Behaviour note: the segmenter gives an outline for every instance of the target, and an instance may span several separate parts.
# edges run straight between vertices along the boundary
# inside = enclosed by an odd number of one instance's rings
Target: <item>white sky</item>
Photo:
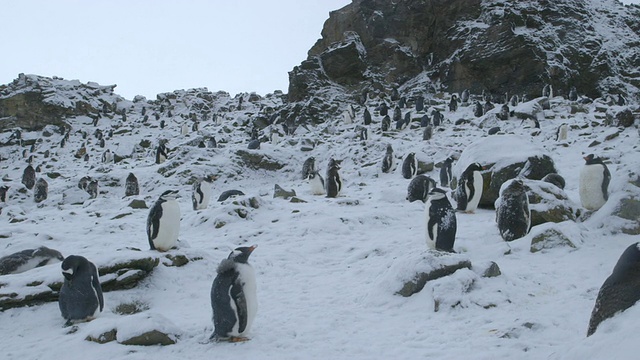
[[[94,81],[103,85],[118,84],[115,92],[131,100],[137,93],[154,100],[157,93],[197,87],[207,87],[210,91],[224,90],[234,94],[243,91],[255,91],[262,95],[278,89],[287,92],[289,71],[307,57],[307,52],[319,37],[323,24],[330,12],[347,5],[351,0],[186,0],[182,1],[156,0],[152,1],[104,0],[0,0],[0,19],[3,30],[0,37],[4,52],[0,55],[0,84],[9,83],[21,73],[77,79],[83,82]]]

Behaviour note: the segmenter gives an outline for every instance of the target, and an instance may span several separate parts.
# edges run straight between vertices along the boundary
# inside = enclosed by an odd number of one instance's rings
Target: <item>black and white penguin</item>
[[[220,202],[224,201],[231,197],[240,196],[246,195],[241,191],[239,190],[226,190],[218,197],[217,201]]]
[[[405,158],[403,162],[402,169],[402,175],[405,179],[409,179],[414,178],[412,177],[416,175],[418,168],[418,164],[417,160],[415,156],[415,153],[411,152]]]
[[[406,199],[410,202],[413,202],[419,200],[424,203],[427,200],[429,192],[436,187],[436,183],[433,179],[426,175],[422,174],[413,178],[409,184],[407,190],[407,195]]]
[[[479,117],[483,116],[484,112],[484,109],[482,105],[479,101],[475,101],[474,106],[474,115],[475,117]]]
[[[421,96],[417,96],[415,99],[415,108],[416,112],[420,112],[424,111],[424,98]]]
[[[556,173],[550,173],[546,175],[540,180],[542,181],[553,184],[554,185],[561,189],[564,189],[566,182],[565,184],[565,179],[560,175]]]
[[[212,175],[208,175],[200,180],[201,181],[197,181],[193,184],[192,201],[193,209],[196,210],[206,209],[209,203],[211,196],[211,188],[212,184],[216,179],[216,177]]]
[[[387,173],[391,172],[394,164],[393,149],[391,145],[392,144],[388,144],[386,148],[386,152],[383,158],[382,163],[382,171],[383,173]]]
[[[450,112],[454,112],[457,110],[458,106],[458,102],[457,95],[453,94],[451,97],[451,98],[448,105],[449,109]]]
[[[246,335],[250,330],[257,311],[257,297],[255,272],[253,268],[248,262],[249,257],[258,245],[247,247],[239,247],[232,251],[228,257],[219,264],[216,277],[213,282],[211,290],[211,303],[213,314],[214,331],[211,336],[210,340],[236,342],[249,340]]]
[[[309,174],[307,179],[309,183],[311,193],[314,195],[321,195],[325,194],[325,184],[324,180],[320,174],[319,171],[315,171]]]
[[[369,125],[370,125],[372,121],[372,118],[371,114],[367,108],[365,108],[364,111],[363,117],[364,121],[364,125],[368,126]]]
[[[425,204],[425,214],[426,236],[427,244],[429,248],[450,252],[454,252],[453,248],[457,229],[457,224],[455,212],[448,199],[445,191],[435,187],[429,194],[428,198]]]
[[[637,303],[640,298],[640,243],[636,243],[627,247],[618,260],[611,275],[607,278],[599,290],[591,316],[587,332],[587,336],[593,335],[600,323],[612,317],[617,313],[622,312]]]
[[[93,179],[89,176],[84,176],[79,180],[78,184],[78,188],[87,191],[88,186],[89,184]]]
[[[510,115],[510,110],[508,105],[504,104],[503,104],[500,111],[497,115],[498,119],[503,120],[508,120]]]
[[[487,100],[483,106],[483,113],[486,114],[491,110],[495,108],[495,105],[489,100]]]
[[[470,98],[470,93],[468,89],[465,89],[461,94],[460,98],[463,106],[467,106]]]
[[[181,126],[181,135],[187,135],[189,132],[189,124],[188,126],[187,122],[183,122],[183,124]]]
[[[84,155],[84,161],[87,162],[90,160],[90,156],[88,153]]]
[[[513,95],[510,100],[509,102],[512,107],[516,107],[519,104],[520,100],[518,96],[519,95]]]
[[[444,160],[442,165],[440,169],[440,186],[443,187],[449,187],[452,179],[452,164],[454,160],[454,158],[450,156]]]
[[[402,126],[403,121],[402,116],[402,112],[399,106],[394,107],[393,116],[392,120],[396,125],[396,129],[399,130]]]
[[[432,125],[428,125],[428,126],[424,128],[423,133],[423,141],[427,141],[431,139],[433,134],[433,129]]]
[[[391,125],[391,118],[387,115],[385,115],[382,120],[381,123],[381,131],[385,132],[388,131]]]
[[[563,141],[567,139],[568,131],[569,128],[567,124],[565,123],[564,123],[559,126],[558,127],[556,131],[556,141]]]
[[[524,237],[529,231],[531,223],[531,216],[526,187],[521,179],[514,179],[504,183],[501,187],[499,194],[499,198],[496,202],[496,220],[499,231],[502,237],[506,241],[512,241]]]
[[[458,180],[458,186],[456,189],[456,193],[457,209],[465,212],[472,213],[476,210],[483,191],[483,179],[481,173],[483,167],[478,163],[471,163],[464,171]]]
[[[332,158],[329,162],[328,170],[327,171],[325,184],[326,190],[326,196],[332,198],[338,197],[341,190],[342,184],[340,176],[338,171],[340,168],[339,162]]]
[[[158,146],[156,150],[155,159],[155,163],[157,164],[161,164],[166,161],[166,160],[168,156],[168,150],[164,142],[161,142]]]
[[[56,250],[42,246],[36,249],[28,249],[15,253],[0,258],[0,275],[15,274],[24,272],[34,268],[56,263],[65,260],[61,253]]]
[[[96,179],[90,181],[87,185],[86,190],[88,194],[89,194],[91,199],[95,199],[99,193],[99,184],[98,180],[94,180]]]
[[[432,123],[434,127],[438,127],[442,124],[444,120],[444,116],[439,110],[435,109],[433,109],[431,114],[432,116]]]
[[[167,251],[176,245],[178,238],[180,227],[180,209],[177,200],[178,194],[178,190],[166,190],[159,198],[150,210],[147,220],[147,232],[150,248],[160,251]]]
[[[357,128],[358,134],[358,138],[362,141],[364,141],[368,139],[368,128],[364,126],[360,126]]]
[[[34,187],[36,179],[36,174],[35,170],[32,165],[29,165],[24,169],[22,179],[22,183],[26,188],[30,190]]]
[[[104,300],[96,266],[84,257],[76,255],[69,255],[62,263],[61,267],[64,278],[64,282],[59,293],[59,307],[63,318],[67,320],[66,325],[70,325],[76,322],[92,320],[104,307]]]
[[[315,164],[315,157],[311,157],[307,158],[303,164],[302,171],[302,179],[308,179],[309,175],[316,171]]]
[[[568,96],[568,100],[572,101],[576,101],[578,100],[578,96],[576,87],[574,86],[573,85],[570,89]]]
[[[9,189],[9,187],[5,185],[1,186],[0,187],[0,202],[5,203],[7,198],[7,194]]]
[[[382,103],[379,107],[379,115],[382,116],[387,116],[389,108],[386,102],[382,102]]]
[[[616,103],[619,106],[625,106],[627,102],[625,97],[621,94],[618,94],[618,97]]]
[[[420,122],[420,126],[424,128],[430,125],[430,119],[428,115],[426,114],[424,114],[421,118]]]
[[[602,159],[593,154],[589,154],[583,158],[586,162],[580,173],[579,191],[581,202],[583,207],[589,210],[598,210],[608,199],[608,188],[611,177],[611,175],[607,167],[603,162]]]
[[[409,111],[407,111],[404,116],[403,123],[401,129],[403,129],[407,127],[411,122],[411,112]]]
[[[548,84],[546,84],[543,88],[542,95],[543,97],[552,98],[553,96],[553,89],[552,85]]]
[[[46,180],[44,178],[40,177],[36,182],[34,188],[34,202],[39,203],[47,199],[48,195],[48,184]]]
[[[103,153],[102,158],[102,162],[105,163],[112,163],[113,161],[113,156],[112,152],[108,149]]]
[[[129,173],[129,174],[126,179],[125,184],[125,196],[134,196],[139,195],[139,186],[138,181],[136,177],[133,173]]]

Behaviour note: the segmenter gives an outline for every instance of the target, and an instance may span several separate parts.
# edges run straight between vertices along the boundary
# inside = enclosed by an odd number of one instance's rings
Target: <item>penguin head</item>
[[[258,245],[253,245],[249,247],[239,247],[233,250],[228,257],[228,259],[230,259],[238,263],[247,263],[249,257],[253,251],[257,246]]]
[[[596,156],[594,154],[590,154],[582,158],[586,161],[586,165],[598,164],[602,164],[603,162],[601,158]]]
[[[178,194],[178,190],[168,190],[164,192],[163,193],[160,197],[160,199],[165,200],[163,201],[175,200],[179,197]]]
[[[481,164],[476,162],[477,163],[474,163],[470,164],[467,168],[468,171],[481,171],[485,169]]]
[[[63,275],[67,281],[71,281],[74,275],[79,268],[89,261],[85,258],[77,255],[71,255],[64,259],[61,265]]]
[[[433,200],[439,200],[441,199],[446,198],[446,191],[442,189],[435,187],[429,192],[429,197]]]

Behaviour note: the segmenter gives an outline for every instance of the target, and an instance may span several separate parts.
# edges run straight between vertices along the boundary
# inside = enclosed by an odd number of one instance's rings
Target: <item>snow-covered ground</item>
[[[585,222],[540,225],[561,229],[577,245],[577,249],[560,247],[536,253],[529,252],[532,234],[507,244],[499,235],[493,210],[479,209],[473,214],[457,213],[458,232],[454,249],[473,263],[473,270],[463,269],[450,276],[432,281],[419,293],[407,298],[395,294],[411,276],[411,269],[427,253],[423,203],[405,201],[409,181],[400,176],[401,159],[412,150],[421,161],[439,162],[487,134],[488,128],[478,128],[470,106],[445,115],[450,121],[435,131],[432,141],[423,141],[421,128],[378,133],[380,116],[375,116],[367,141],[356,140],[355,124],[342,124],[342,118],[297,133],[276,144],[264,143],[258,152],[287,164],[279,171],[241,169],[233,155],[237,149],[245,149],[249,136],[243,131],[223,132],[244,113],[231,111],[221,123],[201,122],[201,129],[225,141],[224,148],[211,149],[184,145],[197,134],[180,135],[180,122],[172,121],[162,130],[152,118],[147,126],[137,122],[141,117],[138,103],[135,116],[128,115],[131,131],[107,140],[107,148],[126,156],[141,139],[170,138],[169,148],[179,147],[165,164],[156,165],[152,155],[108,165],[99,163],[101,150],[93,140],[84,140],[76,130],[95,131],[88,117],[72,120],[73,132],[65,148],[59,148],[60,134],[44,139],[37,152],[52,149],[52,159],[36,155],[36,164],[46,162],[45,172],[59,172],[61,177],[49,179],[49,198],[41,204],[34,203],[31,191],[20,193],[22,172],[26,164],[19,147],[0,147],[3,182],[11,187],[0,217],[0,256],[43,245],[54,248],[66,255],[79,254],[100,265],[136,248],[149,253],[145,230],[148,209],[134,210],[127,206],[133,198],[144,199],[149,206],[167,189],[180,189],[182,215],[179,248],[171,252],[202,258],[179,268],[159,265],[142,285],[132,290],[105,293],[105,310],[92,322],[79,324],[76,332],[68,333],[56,302],[0,312],[0,359],[193,359],[213,357],[220,359],[419,359],[536,359],[635,358],[640,348],[637,306],[602,324],[594,335],[586,339],[587,325],[599,287],[609,275],[622,251],[640,237],[621,234],[616,224],[597,214]],[[617,169],[623,164],[640,164],[638,127],[625,128],[617,138],[605,141],[604,137],[618,128],[598,126],[592,105],[588,114],[569,115],[569,106],[555,98],[553,111],[547,111],[538,136],[532,136],[532,122],[514,119],[499,123],[503,131],[523,137],[552,156],[571,200],[579,207],[578,180],[583,156],[592,152],[608,158],[612,177],[610,192],[621,191],[624,183]],[[236,246],[258,244],[250,260],[257,275],[259,308],[248,343],[209,343],[212,331],[210,289],[218,263]],[[323,175],[330,156],[343,160],[340,172],[344,185],[340,198],[313,196],[300,174],[303,161],[313,155]],[[116,343],[97,344],[84,339],[116,327],[121,333],[135,333],[150,326],[180,334],[176,344],[167,346],[127,346]],[[206,210],[192,211],[190,175],[201,176],[210,173],[222,175],[213,185],[212,202]],[[73,192],[79,179],[88,174],[100,180],[101,195],[78,206],[63,200],[63,192]],[[259,209],[248,208],[245,220],[235,214],[233,200],[215,202],[220,193],[234,188],[259,199]],[[4,278],[62,278],[59,263]],[[393,144],[398,166],[392,174],[381,174],[380,165],[387,143]],[[124,199],[124,179],[132,171],[140,181],[141,195]],[[149,309],[135,315],[120,315],[113,312],[120,303],[142,302]],[[274,184],[295,190],[302,204],[273,197]],[[555,142],[555,129],[563,122],[573,127],[566,142]],[[74,159],[73,153],[85,141],[89,141],[90,162]],[[499,265],[502,276],[482,278],[481,271],[492,261]],[[166,178],[157,171],[173,161],[178,166],[175,174]],[[312,152],[300,152],[302,138],[319,142]],[[98,126],[106,132],[118,120],[102,119]],[[473,124],[453,126],[460,117],[472,120]],[[438,169],[426,174],[438,180]],[[362,123],[362,108],[355,121]],[[602,144],[588,148],[594,139]],[[22,136],[32,138],[41,136],[33,133]]]

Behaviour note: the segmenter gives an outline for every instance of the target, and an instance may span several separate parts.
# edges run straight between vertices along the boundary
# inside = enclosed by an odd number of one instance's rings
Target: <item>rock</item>
[[[554,184],[539,180],[525,180],[524,183],[527,192],[531,214],[531,227],[549,222],[558,223],[569,220],[576,221],[576,210],[565,192]]]
[[[159,258],[155,257],[146,257],[120,261],[110,265],[104,266],[98,266],[98,270],[101,280],[101,284],[103,292],[130,289],[135,287],[143,280],[150,275],[152,271],[159,263]]]
[[[222,193],[217,200],[219,202],[225,201],[226,200],[230,197],[234,196],[240,196],[245,195],[242,191],[238,190],[227,190]]]
[[[236,155],[238,156],[242,166],[245,167],[245,166],[255,170],[260,170],[260,169],[272,171],[278,170],[282,169],[285,165],[278,162],[267,155],[253,152],[249,152],[244,150],[237,150]]]
[[[620,201],[613,212],[613,215],[630,221],[622,227],[621,231],[626,234],[633,235],[640,235],[640,196],[636,196],[629,194],[620,200]]]
[[[627,108],[619,111],[611,111],[607,112],[606,117],[606,123],[618,127],[623,127],[625,128],[633,126],[634,122],[635,122],[635,118],[631,110]]]
[[[142,346],[163,345],[168,345],[175,344],[180,332],[176,325],[161,314],[145,312],[129,316],[125,321],[119,322],[116,329],[117,333],[116,339],[118,343],[125,345],[138,345]]]
[[[150,309],[149,305],[138,301],[135,301],[130,303],[124,303],[117,305],[114,312],[121,315],[131,315],[139,313]],[[115,331],[113,335],[115,336]]]
[[[148,209],[148,207],[145,202],[144,200],[140,200],[134,199],[127,205],[130,207],[134,209]]]
[[[163,346],[175,344],[177,342],[175,337],[157,330],[151,330],[142,334],[129,338],[117,341],[124,345],[135,345],[144,346],[163,345]]]
[[[433,161],[425,162],[427,161],[422,161],[418,159],[418,166],[417,175],[422,174],[428,172],[433,171],[435,167],[435,165]]]
[[[484,264],[484,266],[479,266],[477,270],[475,264],[473,267],[474,271],[478,272],[482,277],[486,278],[490,278],[500,276],[502,273],[497,263],[496,263],[492,261],[487,264]]]
[[[296,196],[296,194],[295,190],[287,191],[285,190],[277,184],[275,184],[273,198],[282,198],[287,199]]]
[[[90,335],[85,338],[86,341],[97,342],[95,343],[101,344],[105,344],[116,340],[117,332],[116,328],[102,333],[97,336],[94,336]]]
[[[321,64],[327,76],[333,81],[344,84],[356,84],[365,79],[364,74],[367,68],[366,60],[366,51],[360,39],[359,35],[355,32],[345,32],[343,41],[334,44],[320,55]]]
[[[545,250],[555,249],[556,248],[567,247],[575,249],[576,245],[564,234],[560,231],[556,229],[552,228],[547,228],[536,235],[532,237],[530,251],[534,253]]]

